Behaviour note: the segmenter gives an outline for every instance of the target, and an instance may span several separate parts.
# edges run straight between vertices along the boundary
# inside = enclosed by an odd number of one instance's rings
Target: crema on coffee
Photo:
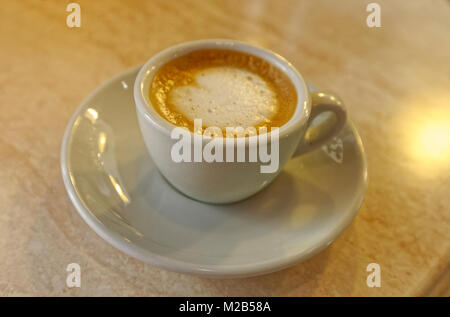
[[[268,132],[273,127],[282,127],[293,115],[297,102],[297,94],[294,86],[286,74],[278,68],[262,58],[241,52],[230,50],[197,50],[169,61],[157,71],[150,85],[149,96],[152,105],[161,116],[176,126],[185,127],[194,131],[194,119],[201,119],[203,128],[218,127],[224,131],[228,127],[258,128],[267,127]]]

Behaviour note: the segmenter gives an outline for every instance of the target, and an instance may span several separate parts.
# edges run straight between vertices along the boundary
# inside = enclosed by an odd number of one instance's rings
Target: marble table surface
[[[69,28],[66,24],[66,1],[6,0],[0,5],[0,295],[87,296],[93,295],[146,296],[403,296],[430,295],[449,296],[450,224],[450,3],[446,1],[377,1],[381,9],[381,27],[367,27],[367,1],[267,1],[263,0],[189,1],[77,1],[81,8],[81,28]],[[363,204],[351,226],[327,249],[305,262],[279,272],[247,279],[210,279],[170,272],[138,261],[115,249],[94,233],[80,217],[71,203],[64,188],[59,165],[62,136],[69,119],[81,101],[96,87],[114,74],[141,63],[160,50],[176,43],[203,38],[233,38],[269,48],[286,57],[313,83],[342,97],[365,145],[369,169],[369,185]],[[66,287],[67,264],[78,262],[82,270],[81,288]],[[368,263],[379,263],[381,270],[381,288],[369,288],[366,283]]]

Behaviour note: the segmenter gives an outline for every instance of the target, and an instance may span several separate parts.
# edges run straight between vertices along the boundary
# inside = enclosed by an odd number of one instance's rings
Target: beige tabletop
[[[190,1],[81,1],[81,27],[69,28],[66,23],[68,1],[7,0],[0,4],[0,295],[153,295],[298,296],[368,296],[449,295],[450,223],[450,5],[448,1],[377,1],[381,9],[381,27],[368,27],[366,6],[371,1],[266,1],[262,0]],[[329,248],[305,262],[279,272],[253,278],[219,280],[174,273],[145,264],[117,250],[94,233],[77,213],[64,188],[59,165],[62,136],[69,119],[81,101],[98,85],[113,75],[143,62],[162,49],[180,42],[206,38],[231,38],[245,41],[274,50],[291,61],[307,79],[319,87],[338,93],[346,103],[349,113],[363,139],[369,165],[369,185],[363,204],[353,223]],[[67,265],[74,262],[81,265],[81,288],[66,287]],[[379,263],[381,271],[381,287],[367,287],[368,263]]]

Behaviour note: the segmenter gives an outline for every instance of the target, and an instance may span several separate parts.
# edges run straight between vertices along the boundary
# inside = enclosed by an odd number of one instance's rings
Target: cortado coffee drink
[[[297,94],[294,86],[286,74],[274,65],[259,57],[245,53],[231,50],[197,50],[169,61],[157,71],[150,85],[149,96],[152,105],[161,116],[174,125],[194,131],[194,120],[201,119],[203,129],[210,127],[221,129],[224,137],[228,128],[241,127],[245,129],[250,128],[254,131],[260,131],[260,127],[266,127],[268,132],[274,127],[280,127],[289,121],[293,115],[297,104]]]

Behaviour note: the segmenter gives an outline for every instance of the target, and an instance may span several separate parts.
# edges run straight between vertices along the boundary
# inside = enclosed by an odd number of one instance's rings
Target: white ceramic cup
[[[134,87],[134,95],[139,123],[143,138],[149,153],[161,173],[172,186],[188,196],[197,200],[210,203],[230,203],[244,199],[258,192],[271,183],[291,157],[308,152],[324,144],[338,133],[344,125],[346,120],[346,112],[341,101],[335,96],[321,92],[310,93],[304,80],[292,64],[279,55],[268,50],[244,43],[232,40],[219,40],[213,39],[188,42],[165,49],[148,60],[143,66],[137,76]],[[176,162],[172,159],[171,152],[172,146],[179,141],[171,137],[171,132],[176,126],[161,117],[153,107],[149,99],[149,87],[154,76],[160,67],[175,58],[200,49],[219,49],[239,51],[257,56],[271,63],[280,69],[288,76],[295,87],[297,94],[297,105],[293,116],[288,122],[279,128],[279,145],[278,170],[273,173],[261,173],[260,166],[265,164],[259,161],[255,162]],[[257,136],[245,138],[245,142],[235,142],[234,154],[238,152],[238,147],[244,146],[247,154],[249,146],[255,145]],[[328,119],[319,124],[312,124],[313,119],[323,112],[330,112]],[[191,132],[192,138],[201,138],[199,142],[203,142],[203,146],[211,140]]]

